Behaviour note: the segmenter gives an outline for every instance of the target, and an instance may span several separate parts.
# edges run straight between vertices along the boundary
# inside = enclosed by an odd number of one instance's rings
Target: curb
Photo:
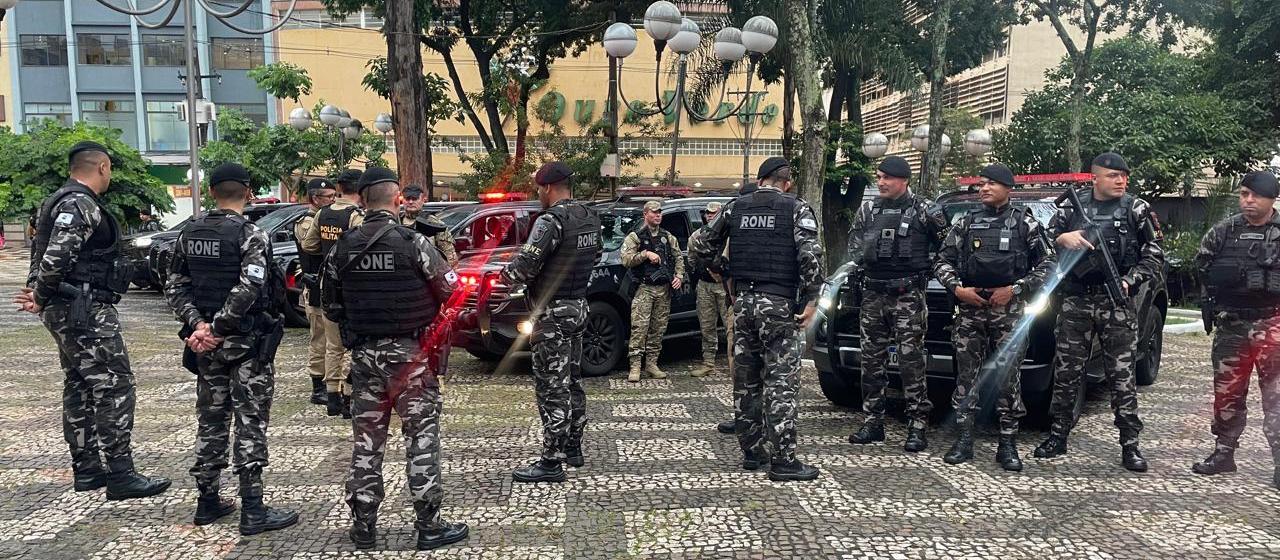
[[[1196,321],[1192,323],[1188,323],[1172,325],[1167,325],[1163,327],[1163,332],[1166,334],[1184,334],[1203,333],[1204,327],[1203,321]]]

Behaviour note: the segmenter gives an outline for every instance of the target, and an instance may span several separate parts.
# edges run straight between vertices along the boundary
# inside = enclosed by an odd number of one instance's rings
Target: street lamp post
[[[332,105],[325,105],[319,112],[319,118],[324,126],[334,129],[338,140],[338,159],[335,163],[335,167],[342,167],[342,146],[344,142],[343,136],[341,129],[344,125],[342,122],[342,110]]]
[[[975,158],[979,158],[992,150],[992,136],[989,130],[983,129],[973,129],[966,133],[963,143],[963,147],[966,153]],[[881,133],[871,133],[864,136],[862,148],[863,154],[870,159],[874,160],[884,156],[888,152],[889,142],[887,136]],[[921,125],[913,130],[910,140],[912,148],[920,152],[926,152],[928,148],[929,130],[929,125]],[[949,150],[952,143],[948,135],[942,134],[942,144],[944,156]]]
[[[384,143],[388,143],[388,134],[394,129],[394,124],[391,115],[387,113],[380,113],[375,117],[374,124],[374,128],[384,136]]]

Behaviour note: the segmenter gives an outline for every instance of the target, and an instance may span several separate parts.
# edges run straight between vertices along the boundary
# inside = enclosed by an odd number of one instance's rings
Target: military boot
[[[349,532],[349,536],[357,549],[369,549],[374,547],[377,536],[377,509],[370,504],[358,503],[352,507],[352,526]]]
[[[430,550],[462,541],[469,536],[469,527],[464,523],[450,523],[441,519],[438,510],[424,503],[415,503],[416,520],[414,525],[417,532],[416,549],[420,551]]]
[[[1034,450],[1033,455],[1037,458],[1052,458],[1067,454],[1067,440],[1065,436],[1051,434]]]
[[[904,450],[910,452],[917,452],[924,451],[927,447],[926,429],[922,428],[909,428],[908,433],[903,446]]]
[[[1140,452],[1137,444],[1130,444],[1122,447],[1122,465],[1128,470],[1135,472],[1146,472],[1148,469],[1148,463]]]
[[[338,392],[327,392],[326,411],[327,416],[337,416],[341,414],[342,402],[342,395]]]
[[[736,420],[732,419],[727,420],[717,424],[717,431],[722,434],[728,434],[730,435],[736,433]]]
[[[297,523],[299,517],[297,512],[272,508],[267,506],[263,503],[261,491],[261,469],[247,469],[240,473],[240,487],[242,507],[239,531],[242,536],[248,536],[289,527]]]
[[[709,362],[704,361],[704,362],[694,368],[691,373],[691,377],[699,378],[707,376],[714,371],[714,364]]]
[[[1193,465],[1191,469],[1195,474],[1210,475],[1228,473],[1237,471],[1237,466],[1234,460],[1234,448],[1219,447],[1210,455],[1204,460]]]
[[[627,380],[629,382],[635,383],[640,381],[641,377],[641,372],[642,358],[638,357],[632,357],[630,361],[630,368]]]
[[[311,377],[312,385],[312,393],[310,399],[310,403],[318,405],[327,405],[326,387],[323,378]]]
[[[571,445],[565,448],[566,459],[565,463],[572,467],[579,468],[585,465],[585,459],[580,444],[576,445]]]
[[[352,418],[352,399],[351,395],[343,395],[341,405],[341,409],[340,413],[342,418],[348,420]]]
[[[885,434],[883,420],[869,418],[864,423],[859,430],[848,438],[849,442],[856,445],[863,445],[875,442],[883,442],[885,439]]]
[[[202,526],[214,523],[219,519],[234,512],[237,506],[233,499],[220,497],[218,485],[214,484],[197,483],[199,493],[197,501],[197,506],[194,517],[194,525]]]
[[[567,475],[563,468],[562,463],[555,461],[548,461],[544,459],[540,459],[527,467],[514,471],[513,476],[513,481],[524,483],[551,482],[563,482],[567,479]]]
[[[1023,468],[1023,463],[1019,455],[1017,448],[1015,435],[1001,435],[996,455],[996,461],[1000,464],[1001,468],[1007,471],[1020,472]]]
[[[113,501],[154,496],[164,492],[171,486],[171,480],[161,477],[149,477],[141,475],[130,469],[117,472],[112,472],[107,475],[106,494],[107,499]]]
[[[819,476],[819,469],[803,463],[799,459],[794,459],[789,463],[781,463],[777,461],[772,462],[768,474],[768,480],[779,482],[802,481],[811,481],[815,479]]]
[[[657,365],[657,358],[653,357],[645,360],[645,365],[644,372],[654,379],[663,379],[667,378],[667,374],[659,369]]]
[[[99,465],[77,469],[74,471],[74,491],[79,492],[91,491],[105,487],[108,483],[108,473]]]
[[[955,442],[948,452],[944,456],[944,462],[951,465],[960,464],[968,461],[973,458],[973,447],[972,426],[968,425],[961,425],[959,428],[959,433]]]

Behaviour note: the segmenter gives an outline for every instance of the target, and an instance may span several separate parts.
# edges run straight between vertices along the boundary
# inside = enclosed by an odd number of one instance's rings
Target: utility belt
[[[927,287],[928,283],[928,276],[924,274],[918,274],[916,275],[893,279],[877,279],[866,277],[863,278],[861,284],[862,289],[886,295],[901,295],[919,289],[923,289]]]
[[[385,338],[411,338],[415,340],[421,340],[426,332],[430,329],[428,325],[414,330],[403,333],[371,335],[357,333],[348,327],[349,322],[345,320],[338,323],[341,341],[343,346],[350,350],[366,344],[370,341]]]
[[[1255,321],[1272,318],[1280,315],[1280,305],[1272,305],[1274,306],[1248,308],[1218,307],[1217,312],[1231,315],[1241,320],[1250,321]]]
[[[56,300],[67,302],[78,299],[85,296],[90,300],[108,304],[115,304],[119,302],[122,297],[118,294],[109,290],[98,287],[95,287],[88,283],[74,283],[64,282],[59,285],[58,290],[53,297]]]
[[[769,282],[759,282],[740,279],[733,280],[733,287],[735,295],[741,295],[750,292],[772,295],[794,301],[797,299],[797,288],[785,286],[781,284]]]
[[[1107,287],[1105,283],[1099,284],[1085,284],[1077,282],[1065,281],[1059,285],[1059,291],[1065,295],[1080,296],[1108,295]]]

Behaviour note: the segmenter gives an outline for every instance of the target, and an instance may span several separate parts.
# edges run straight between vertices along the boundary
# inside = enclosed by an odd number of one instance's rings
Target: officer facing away
[[[732,316],[728,306],[727,293],[720,274],[711,271],[706,267],[694,267],[697,271],[697,283],[695,289],[697,314],[702,337],[702,364],[692,372],[691,377],[700,377],[710,374],[715,368],[715,360],[719,345],[718,325],[725,324],[731,359],[732,357]],[[711,223],[721,210],[722,203],[713,201],[708,203],[705,210],[704,223]],[[704,229],[698,229],[691,237],[704,235]]]
[[[572,199],[571,168],[559,161],[544,164],[535,175],[539,200],[545,211],[535,221],[528,241],[501,273],[501,281],[509,285],[528,284],[531,301],[533,363],[536,396],[543,427],[543,449],[541,458],[530,466],[513,472],[515,482],[561,482],[567,479],[561,462],[577,467],[583,466],[582,439],[586,424],[585,397],[581,382],[582,337],[588,312],[586,289],[595,264],[601,253],[601,220],[594,210]]]
[[[1243,177],[1239,194],[1240,213],[1224,219],[1205,234],[1195,260],[1206,291],[1205,304],[1215,308],[1205,327],[1209,333],[1216,328],[1211,355],[1214,367],[1214,414],[1211,431],[1216,437],[1216,448],[1208,458],[1192,467],[1194,473],[1209,475],[1237,471],[1233,455],[1246,425],[1249,378],[1256,366],[1262,396],[1264,421],[1263,431],[1270,446],[1276,467],[1272,482],[1280,489],[1280,400],[1280,271],[1275,267],[1280,257],[1280,218],[1273,207],[1280,189],[1275,176],[1268,172],[1252,172]]]
[[[718,217],[707,226],[705,234],[690,242],[690,251],[699,265],[720,268],[712,261],[729,245],[729,264],[733,272],[734,306],[734,390],[738,440],[744,454],[743,469],[758,470],[768,460],[770,481],[814,480],[819,470],[797,459],[796,402],[800,379],[800,329],[808,326],[816,309],[816,300],[823,281],[822,256],[814,213],[807,203],[791,193],[791,169],[784,158],[774,157],[763,162],[758,175],[761,179],[759,190],[729,202]]]
[[[896,356],[907,404],[908,432],[904,445],[905,451],[918,452],[927,448],[926,430],[932,406],[927,393],[924,340],[927,320],[925,292],[931,269],[930,255],[941,243],[947,231],[948,222],[940,207],[914,195],[908,188],[911,170],[907,160],[891,155],[882,161],[876,173],[879,198],[863,204],[855,215],[849,235],[848,257],[860,269],[862,298],[860,317],[862,376],[862,391],[867,417],[862,427],[849,438],[850,443],[862,445],[884,440],[885,389],[888,382],[887,368]]]
[[[445,257],[451,267],[455,266],[459,260],[452,236],[448,232],[446,224],[433,215],[422,213],[422,209],[425,197],[421,188],[417,185],[409,185],[404,188],[402,195],[404,202],[400,217],[401,223],[408,227],[414,228],[424,235],[431,239]]]
[[[211,193],[218,208],[186,224],[176,243],[165,289],[166,298],[184,328],[186,344],[198,354],[197,401],[198,421],[195,465],[191,468],[199,493],[194,525],[207,525],[235,510],[234,502],[219,498],[220,474],[226,465],[232,419],[236,433],[232,472],[238,473],[242,508],[239,529],[243,536],[289,527],[298,521],[298,513],[264,506],[262,471],[268,464],[266,433],[274,391],[274,357],[284,329],[274,305],[277,287],[272,274],[271,245],[265,233],[241,215],[252,194],[250,173],[239,164],[225,163],[210,172]]]
[[[341,236],[325,264],[323,295],[327,318],[342,324],[351,337],[345,340],[352,352],[351,376],[354,387],[352,464],[346,487],[346,502],[351,508],[353,523],[349,536],[359,549],[373,548],[377,535],[377,513],[385,491],[381,468],[392,409],[400,416],[407,455],[407,482],[416,513],[417,550],[429,550],[465,539],[469,532],[466,524],[445,522],[440,515],[443,492],[441,485],[439,417],[442,404],[437,371],[432,368],[432,357],[441,344],[447,344],[447,334],[438,340],[424,334],[433,330],[433,319],[448,321],[449,313],[439,313],[456,290],[458,278],[427,238],[400,224],[396,212],[400,189],[395,173],[385,168],[369,168],[360,179],[359,192],[369,211],[364,222]]]
[[[12,300],[21,310],[38,315],[57,343],[64,379],[63,412],[64,435],[70,449],[75,492],[105,488],[108,500],[148,497],[161,493],[171,485],[169,479],[146,477],[135,472],[130,449],[135,405],[135,386],[115,304],[126,290],[133,271],[119,249],[120,227],[100,199],[110,186],[113,164],[106,146],[88,141],[75,144],[69,152],[70,179],[42,203],[33,240],[27,284]]]
[[[1067,453],[1067,437],[1075,422],[1074,411],[1093,337],[1097,336],[1101,346],[1104,383],[1112,392],[1111,402],[1122,448],[1122,464],[1128,471],[1145,472],[1148,466],[1138,447],[1138,437],[1143,425],[1139,419],[1134,364],[1137,340],[1137,317],[1130,299],[1118,306],[1106,292],[1107,272],[1085,255],[1070,268],[1058,289],[1063,296],[1056,326],[1055,378],[1050,413],[1052,420],[1049,437],[1035,450],[1034,456],[1044,458],[1055,457]],[[1148,203],[1127,193],[1129,169],[1124,159],[1116,153],[1103,153],[1092,161],[1093,187],[1078,194],[1085,212],[1097,224],[1106,247],[1097,250],[1108,250],[1121,277],[1121,289],[1131,298],[1137,285],[1146,281],[1162,281],[1165,262],[1158,221]],[[1076,253],[1095,250],[1094,246],[1083,234],[1084,219],[1071,210],[1061,208],[1050,222],[1049,233],[1061,251],[1059,259],[1066,265]]]
[[[1020,471],[1023,465],[1017,451],[1016,440],[1020,420],[1027,413],[1021,397],[1020,365],[1027,346],[1026,336],[1015,337],[1014,332],[1029,298],[1035,297],[1054,265],[1054,252],[1043,228],[1028,209],[1010,204],[1010,191],[1017,186],[1013,174],[1006,166],[997,163],[986,166],[980,173],[979,194],[982,206],[969,212],[949,232],[934,264],[935,277],[958,299],[953,334],[957,364],[957,381],[952,400],[959,436],[943,460],[949,464],[963,463],[973,458],[973,419],[979,407],[981,385],[998,390],[996,406],[1000,421],[1000,436],[996,459],[1004,470]]]
[[[315,216],[318,210],[334,202],[336,194],[336,185],[327,178],[316,178],[308,182],[306,188],[309,206],[306,215],[294,225],[294,230],[302,274],[302,283],[304,287],[301,300],[305,302],[306,316],[308,320],[310,338],[308,363],[312,386],[311,404],[326,405],[327,401],[325,380],[327,345],[328,341],[321,302],[320,278],[322,271],[323,256],[306,252],[302,248],[302,240],[313,225]]]
[[[360,208],[361,200],[357,187],[362,172],[352,169],[341,171],[337,179],[338,195],[332,204],[319,210],[316,214],[313,225],[303,238],[301,245],[305,252],[326,259],[343,233],[361,225],[365,212]],[[348,378],[348,355],[341,341],[338,324],[327,320],[324,328],[326,335],[325,380],[327,395],[327,414],[332,417],[341,414],[344,418],[350,419],[351,387]]]
[[[650,200],[643,205],[643,226],[625,236],[621,250],[621,263],[629,269],[638,288],[632,300],[631,333],[629,348],[630,360],[629,382],[638,382],[641,377],[642,362],[646,373],[656,379],[666,378],[666,374],[659,369],[657,364],[669,318],[672,289],[679,290],[683,286],[684,268],[682,254],[677,237],[661,227],[661,202]]]

